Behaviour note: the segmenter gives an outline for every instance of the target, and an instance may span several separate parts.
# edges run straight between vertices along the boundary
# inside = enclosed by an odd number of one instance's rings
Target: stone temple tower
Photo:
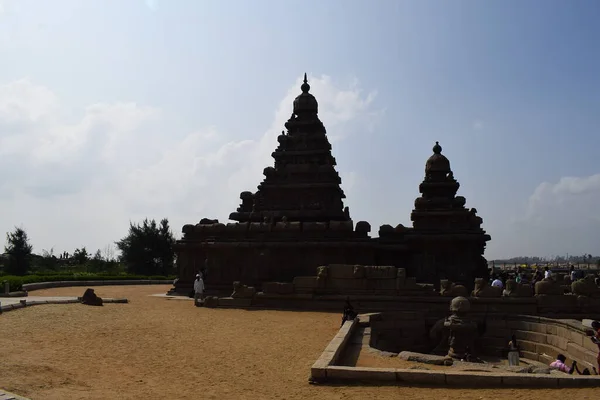
[[[258,222],[266,219],[272,222],[280,222],[284,217],[289,221],[309,222],[350,221],[349,211],[343,207],[344,193],[340,186],[341,178],[335,169],[336,161],[331,152],[331,145],[327,137],[325,128],[318,116],[318,104],[316,99],[310,92],[310,86],[305,73],[301,89],[302,93],[296,97],[293,103],[293,113],[285,125],[287,131],[278,136],[278,146],[271,156],[275,159],[274,166],[265,168],[263,172],[265,178],[260,184],[256,193],[242,192],[240,196],[242,203],[235,213],[230,214],[229,219],[240,222]]]
[[[478,216],[475,208],[466,209],[466,198],[456,195],[460,185],[454,177],[449,161],[442,153],[442,148],[437,141],[433,149],[433,154],[426,162],[425,177],[419,188],[421,196],[415,200],[415,207],[411,214],[415,238],[413,251],[421,253],[422,257],[416,272],[418,281],[439,283],[439,279],[449,279],[472,288],[474,277],[487,277],[487,263],[483,256],[486,244],[491,238],[481,227],[483,220]]]

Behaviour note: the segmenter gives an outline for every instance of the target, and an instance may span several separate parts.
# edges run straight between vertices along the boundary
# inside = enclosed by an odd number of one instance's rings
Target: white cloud
[[[589,223],[591,221],[600,222],[598,213],[589,212],[596,208],[600,201],[600,173],[585,177],[563,177],[556,183],[541,183],[529,198],[527,214],[528,219],[540,223],[548,223],[552,221],[566,227],[571,225],[576,226]]]
[[[299,94],[300,78],[291,86],[277,108],[271,125],[263,134],[236,141],[223,140],[226,135],[208,121],[206,126],[188,134],[166,134],[162,127],[172,125],[160,109],[129,102],[90,105],[79,111],[66,108],[51,90],[25,79],[0,86],[0,220],[5,223],[0,229],[9,230],[16,225],[26,227],[37,251],[54,247],[58,251],[72,251],[74,247],[85,245],[92,251],[124,236],[129,222],[147,217],[154,218],[169,217],[175,232],[179,232],[183,223],[193,223],[204,217],[214,217],[224,220],[239,204],[239,192],[254,189],[262,179],[262,169],[272,164],[271,153],[277,144],[276,139],[291,113],[293,98]],[[311,89],[319,101],[320,116],[333,140],[342,140],[344,136],[371,128],[382,113],[371,106],[376,93],[362,93],[356,82],[347,88],[340,88],[327,76],[310,79]],[[345,190],[349,196],[360,179],[356,172],[341,171]],[[261,130],[249,127],[248,132]],[[267,108],[261,112],[273,112]]]
[[[537,186],[529,198],[524,217],[512,220],[512,231],[505,232],[506,244],[515,253],[510,255],[532,255],[545,256],[592,253],[597,254],[600,247],[600,217],[596,210],[600,201],[600,173],[585,177],[564,177],[554,183],[544,182]]]

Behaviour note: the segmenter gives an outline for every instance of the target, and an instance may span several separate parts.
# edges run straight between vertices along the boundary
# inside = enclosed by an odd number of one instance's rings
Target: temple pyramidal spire
[[[335,168],[336,161],[331,152],[332,147],[327,137],[325,128],[318,116],[318,102],[310,92],[310,86],[305,72],[300,94],[294,100],[292,113],[285,125],[286,130],[278,136],[278,146],[272,154],[275,164],[262,170],[265,177],[255,193],[245,191],[240,194],[242,203],[236,212],[230,214],[229,219],[240,222],[260,222],[266,219],[276,223],[285,219],[290,222],[296,221],[307,222],[350,221],[348,207],[344,208],[343,201],[345,195],[341,187],[341,179]]]

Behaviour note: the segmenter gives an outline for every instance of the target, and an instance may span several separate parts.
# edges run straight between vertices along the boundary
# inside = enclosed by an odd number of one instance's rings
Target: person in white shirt
[[[575,267],[572,265],[571,264],[570,271],[570,276],[571,282],[575,282],[577,279],[577,272],[575,271]]]
[[[200,305],[200,300],[203,300],[203,293],[205,288],[204,286],[204,282],[201,275],[197,273],[196,278],[194,282],[194,303],[195,307]]]
[[[544,279],[551,279],[552,275],[552,271],[548,268],[550,267],[545,267]]]
[[[503,284],[502,280],[497,277],[492,281],[491,287],[498,287],[502,289],[503,288]]]

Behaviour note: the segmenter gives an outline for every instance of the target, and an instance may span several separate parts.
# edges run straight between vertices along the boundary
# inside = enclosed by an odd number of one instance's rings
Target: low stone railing
[[[93,281],[66,281],[44,282],[25,284],[22,285],[24,291],[28,292],[43,289],[62,287],[96,286],[128,285],[145,285],[168,284],[172,284],[173,280],[95,280]]]

